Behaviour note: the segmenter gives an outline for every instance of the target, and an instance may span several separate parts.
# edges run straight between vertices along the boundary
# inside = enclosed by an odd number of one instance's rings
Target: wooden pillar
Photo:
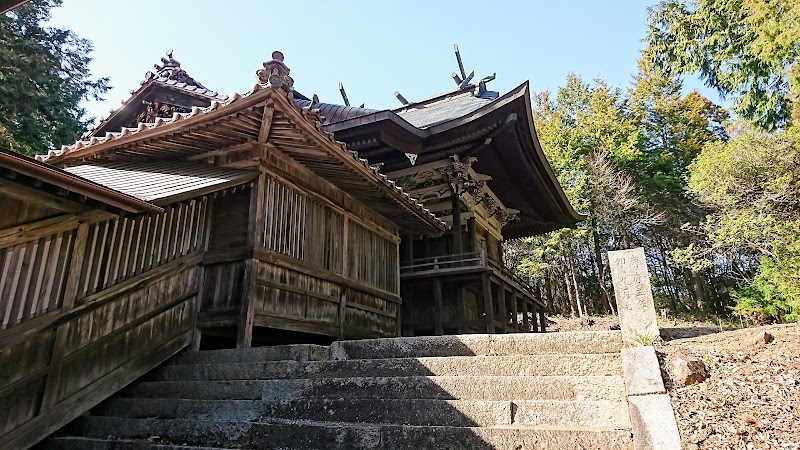
[[[410,263],[414,259],[413,244],[413,235],[411,234],[406,234],[405,237],[406,244],[405,251],[405,257],[406,261]]]
[[[463,254],[460,205],[460,197],[451,186],[451,197],[452,219],[453,243],[453,254]]]
[[[518,313],[519,313],[517,300],[517,296],[516,291],[512,289],[511,294],[511,300],[512,320],[512,324],[513,332],[519,332],[519,328]]]
[[[522,306],[523,320],[523,328],[524,332],[529,332],[530,330],[529,326],[530,322],[529,323],[528,306],[528,299],[523,296]]]
[[[435,277],[433,280],[434,300],[434,315],[433,319],[434,323],[434,331],[435,335],[443,335],[442,318],[442,288],[441,281],[439,277]]]
[[[467,231],[469,242],[469,251],[474,253],[479,251],[477,240],[477,234],[476,221],[474,216],[467,219]]]
[[[491,282],[489,272],[484,272],[482,275],[482,285],[483,297],[484,311],[485,329],[486,333],[492,334],[495,332],[494,323],[494,317],[492,293]]]
[[[405,294],[402,298],[403,316],[403,325],[405,329],[404,336],[415,336],[414,325],[414,292],[412,287],[405,288]]]
[[[544,309],[540,308],[538,312],[539,316],[539,321],[540,331],[542,332],[546,332],[546,325],[547,323]]]
[[[463,323],[466,319],[464,293],[464,288],[458,285],[456,288],[456,322],[458,323],[457,328],[457,333],[461,334],[465,331],[463,328]]]
[[[531,306],[531,331],[535,332],[539,332],[538,322],[537,317],[537,306],[534,302]]]
[[[250,347],[252,343],[253,324],[255,313],[255,298],[257,291],[257,275],[253,273],[256,268],[252,254],[253,248],[263,246],[261,232],[264,228],[264,204],[265,176],[263,171],[257,180],[253,183],[251,188],[247,235],[247,257],[245,264],[242,284],[243,288],[240,315],[237,333],[237,348]]]
[[[498,285],[498,298],[499,314],[501,317],[502,322],[501,325],[501,333],[508,333],[508,317],[506,301],[506,288],[504,283],[500,282]]]

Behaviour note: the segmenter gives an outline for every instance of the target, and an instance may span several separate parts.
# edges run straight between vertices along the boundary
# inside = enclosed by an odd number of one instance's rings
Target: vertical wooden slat
[[[151,243],[151,239],[153,224],[153,216],[149,214],[139,217],[142,224],[142,230],[140,234],[140,243],[137,255],[134,273],[137,275],[145,271],[147,266],[148,252],[152,245]]]
[[[46,298],[40,295],[45,283],[45,276],[52,278],[53,276],[48,265],[50,254],[51,245],[55,236],[49,236],[40,240],[40,254],[36,256],[38,265],[37,270],[37,276],[34,282],[35,288],[32,294],[32,300],[29,311],[29,317],[34,317],[41,313],[40,309],[47,306]]]
[[[164,239],[161,248],[161,264],[165,263],[169,261],[171,239],[174,239],[174,229],[175,207],[167,207],[165,214],[165,222]]]
[[[56,308],[58,303],[59,290],[57,287],[55,293],[53,293],[53,288],[58,278],[57,273],[53,273],[58,266],[62,253],[62,248],[64,241],[64,235],[70,233],[68,232],[58,234],[52,246],[52,249],[46,266],[49,272],[43,295],[43,299],[45,303],[43,310],[50,310]]]
[[[23,263],[25,247],[21,244],[16,246],[12,250],[12,258],[9,260],[6,272],[5,281],[6,286],[4,290],[0,290],[0,293],[7,302],[3,318],[3,327],[7,327],[13,324],[11,321],[12,315],[15,305],[15,293],[19,283],[21,268]]]
[[[345,215],[343,218],[343,233],[344,239],[342,243],[342,261],[341,265],[342,269],[342,275],[352,277],[352,274],[350,264],[350,251],[349,244],[351,240],[350,237],[350,229],[349,218]]]
[[[27,307],[29,307],[27,298],[36,261],[36,256],[38,252],[39,242],[35,241],[27,243],[25,261],[23,264],[23,269],[25,272],[23,276],[21,285],[19,286],[16,298],[12,297],[12,303],[16,304],[16,311],[12,312],[12,317],[15,323],[21,323],[25,314]]]
[[[101,277],[104,267],[107,263],[107,258],[106,254],[111,248],[106,246],[106,241],[111,224],[110,220],[96,224],[97,227],[102,227],[102,232],[98,240],[96,257],[93,263],[92,274],[89,285],[91,286],[92,293],[96,292],[102,289],[101,284]]]
[[[130,225],[130,220],[124,217],[119,219],[119,222],[116,240],[118,242],[116,245],[116,251],[114,251],[113,262],[110,266],[114,269],[110,276],[109,285],[115,284],[119,281],[120,273],[120,267],[123,253],[124,241],[126,239],[128,228]]]

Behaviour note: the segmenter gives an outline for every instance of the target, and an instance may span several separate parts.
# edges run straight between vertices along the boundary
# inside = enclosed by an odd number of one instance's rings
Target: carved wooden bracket
[[[472,165],[478,158],[471,157],[467,158],[462,161],[456,154],[450,157],[454,161],[451,165],[435,169],[446,179],[455,194],[460,195],[467,191],[467,188],[472,186],[473,180],[469,172]]]

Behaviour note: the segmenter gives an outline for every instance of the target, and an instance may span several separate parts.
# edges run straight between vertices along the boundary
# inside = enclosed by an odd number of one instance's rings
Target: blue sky
[[[454,88],[450,74],[457,70],[452,44],[459,44],[467,73],[474,69],[477,79],[496,72],[498,78],[488,86],[503,93],[529,79],[533,90],[556,90],[571,71],[588,80],[598,76],[617,86],[628,88],[645,33],[646,8],[656,0],[575,1],[354,1],[350,2],[210,0],[149,2],[135,1],[65,0],[63,6],[53,11],[52,25],[72,29],[94,43],[92,72],[97,75],[110,77],[113,88],[106,96],[107,100],[86,105],[90,115],[103,117],[120,103],[169,48],[185,70],[205,86],[224,94],[247,91],[255,80],[254,73],[275,49],[283,52],[298,90],[306,95],[317,94],[323,102],[342,103],[337,84],[343,81],[351,103],[379,109],[399,105],[393,93],[397,90],[412,101]],[[687,88],[698,88],[715,101],[719,98],[696,80],[687,80]]]

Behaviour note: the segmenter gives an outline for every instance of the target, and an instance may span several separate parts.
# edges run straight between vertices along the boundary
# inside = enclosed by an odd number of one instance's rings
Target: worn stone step
[[[465,400],[393,399],[354,399],[279,401],[158,399],[113,399],[103,403],[91,411],[93,415],[136,418],[188,419],[210,421],[270,422],[293,420],[327,421],[411,425],[492,426],[517,424],[521,425],[586,426],[598,427],[631,428],[627,404],[623,401],[503,401]]]
[[[622,335],[620,331],[599,331],[594,332],[524,333],[410,337],[340,341],[334,342],[330,348],[331,357],[335,359],[367,359],[466,356],[498,356],[544,354],[611,353],[618,353],[622,346]]]
[[[631,432],[627,430],[585,427],[575,428],[553,427],[477,427],[370,425],[307,422],[294,424],[272,424],[260,423],[111,418],[107,417],[89,417],[84,419],[85,433],[88,437],[102,438],[145,439],[156,434],[163,440],[177,443],[190,441],[195,445],[223,447],[274,449],[311,449],[350,450],[385,449],[398,450],[449,449],[568,450],[628,450],[632,448]]]
[[[308,378],[370,376],[383,377],[402,376],[511,376],[584,375],[622,375],[620,354],[580,354],[544,355],[483,356],[422,357],[418,358],[367,359],[313,362],[303,365],[303,376]]]
[[[485,376],[467,377],[431,376],[427,377],[368,377],[268,380],[263,382],[263,400],[292,400],[318,398],[339,398],[390,399],[395,398],[485,400],[625,400],[625,390],[622,376],[562,376],[524,377],[511,376],[501,377]]]
[[[258,380],[278,378],[291,378],[302,376],[303,363],[296,361],[268,361],[264,362],[230,363],[208,364],[197,364],[163,365],[149,372],[142,380],[147,381],[214,381],[237,380]]]
[[[379,376],[524,376],[561,375],[622,375],[620,354],[570,354],[565,355],[482,356],[468,357],[438,357],[321,361],[302,363],[295,361],[276,361],[244,363],[177,365],[164,365],[150,372],[144,379],[150,381],[211,381],[284,378],[303,378]]]
[[[55,437],[47,439],[33,448],[33,450],[227,450],[223,447],[216,447],[181,445],[165,443],[160,443],[156,440],[110,440],[94,438],[76,437]]]
[[[165,363],[169,365],[200,364],[218,364],[275,361],[314,361],[325,360],[329,358],[329,347],[310,344],[294,344],[274,346],[215,350],[195,351],[188,350],[180,353]]]
[[[119,396],[130,398],[173,398],[223,400],[277,400],[284,401],[319,398],[388,399],[398,399],[488,400],[623,400],[625,396],[624,382],[620,376],[585,376],[501,377],[483,376],[475,377],[419,377],[364,377],[342,378],[220,381],[138,382],[124,389]]]

